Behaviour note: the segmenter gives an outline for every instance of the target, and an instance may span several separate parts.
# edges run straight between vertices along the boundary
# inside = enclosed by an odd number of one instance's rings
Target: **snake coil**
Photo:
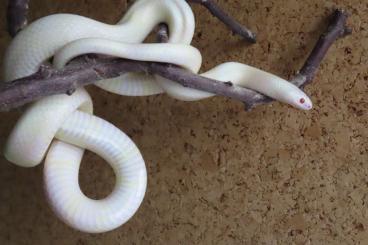
[[[91,98],[84,89],[78,89],[72,96],[60,95],[51,96],[38,101],[29,108],[17,123],[6,144],[5,155],[8,160],[23,167],[37,166],[45,157],[44,176],[46,195],[55,213],[66,223],[78,230],[93,233],[109,231],[125,223],[136,212],[144,197],[147,181],[146,170],[143,158],[135,145],[123,132],[104,120],[92,115],[93,108]],[[11,43],[5,55],[5,80],[9,81],[29,75],[37,71],[42,64],[53,56],[53,67],[62,68],[76,56],[89,53],[97,53],[136,60],[172,63],[198,74],[202,61],[201,53],[190,44],[194,34],[194,15],[185,0],[137,0],[128,11],[120,22],[115,25],[109,25],[80,16],[68,14],[56,14],[39,19],[20,32]],[[294,85],[274,75],[247,65],[234,62],[229,62],[220,65],[200,75],[222,81],[231,81],[235,84],[255,90],[300,109],[307,110],[311,109],[312,103],[306,94]],[[176,99],[191,101],[209,98],[212,94],[184,87],[161,77],[134,73],[128,73],[116,78],[97,82],[96,85],[108,91],[122,95],[137,96],[151,95],[165,92]],[[116,176],[116,187],[107,198],[100,200],[89,199],[81,192],[78,181],[79,166],[85,149],[95,152],[106,160],[112,167]],[[170,36],[168,44],[146,44],[142,43],[155,26],[163,22],[168,24]]]

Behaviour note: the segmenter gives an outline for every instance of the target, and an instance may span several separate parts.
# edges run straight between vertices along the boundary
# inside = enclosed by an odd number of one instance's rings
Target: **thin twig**
[[[232,30],[235,34],[239,35],[249,42],[251,43],[255,43],[256,41],[256,34],[255,34],[243,25],[241,24],[232,17],[225,12],[215,1],[211,0],[187,0],[187,1],[200,4],[207,8],[212,14],[220,20]]]
[[[352,30],[347,26],[347,22],[348,14],[344,10],[338,9],[333,12],[331,19],[326,31],[322,34],[313,49],[303,66],[298,73],[290,82],[299,87],[303,88],[313,80],[316,74],[321,63],[325,57],[329,48],[333,45],[336,40],[352,33]],[[246,104],[246,109],[249,110],[259,105],[269,103],[274,100],[270,98],[261,94],[257,94],[252,100],[251,98],[252,103]]]
[[[346,25],[348,14],[343,10],[336,10],[333,14],[326,32],[320,37],[314,48],[301,69],[297,77],[305,77],[305,82],[301,82],[304,79],[294,78],[300,82],[295,81],[295,85],[303,87],[311,82],[317,72],[320,65],[327,53],[327,52],[336,40],[352,33],[352,29]]]
[[[7,20],[8,26],[8,30],[9,34],[13,37],[22,29],[27,25],[27,17],[29,6],[29,0],[8,0]]]
[[[157,31],[156,37],[157,35],[157,42],[162,43],[167,43],[169,40],[168,26],[164,23],[162,23],[157,26],[157,30],[156,33]]]

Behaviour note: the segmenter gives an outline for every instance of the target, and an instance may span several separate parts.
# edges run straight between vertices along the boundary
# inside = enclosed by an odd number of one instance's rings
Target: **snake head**
[[[300,93],[293,94],[291,103],[290,104],[299,109],[304,110],[310,110],[313,108],[313,104],[311,100],[304,92],[300,92]]]

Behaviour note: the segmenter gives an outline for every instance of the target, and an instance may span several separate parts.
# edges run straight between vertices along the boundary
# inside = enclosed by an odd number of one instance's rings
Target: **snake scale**
[[[38,165],[44,160],[44,179],[47,198],[52,208],[59,218],[72,227],[81,231],[92,233],[105,232],[116,228],[128,221],[135,213],[141,204],[145,194],[147,182],[147,175],[143,157],[133,142],[120,130],[106,121],[93,115],[92,101],[86,90],[80,88],[72,95],[55,95],[40,100],[31,105],[22,116],[11,133],[6,144],[4,155],[10,161],[20,166],[31,167]],[[55,14],[40,19],[32,23],[18,34],[11,43],[5,55],[4,67],[5,81],[9,81],[29,75],[37,71],[43,63],[52,58],[52,65],[56,68],[62,68],[72,59],[77,56],[90,53],[109,55],[133,60],[162,62],[175,64],[194,73],[198,73],[202,62],[201,53],[190,44],[194,35],[195,23],[192,10],[185,0],[137,0],[117,24],[109,25],[81,16],[69,14]],[[312,102],[304,92],[284,79],[250,66],[234,62],[226,62],[200,75],[225,82],[230,80],[235,84],[255,90],[275,99],[303,110],[312,109]],[[186,101],[200,100],[213,96],[213,94],[184,87],[176,83],[155,75],[128,73],[119,77],[97,82],[97,86],[113,93],[130,96],[144,96],[165,93],[174,98]],[[101,200],[93,200],[83,195],[78,182],[79,167],[85,148],[101,156],[112,166],[116,176],[115,188],[109,196]],[[167,23],[170,35],[168,43],[142,43],[151,32],[159,23]]]

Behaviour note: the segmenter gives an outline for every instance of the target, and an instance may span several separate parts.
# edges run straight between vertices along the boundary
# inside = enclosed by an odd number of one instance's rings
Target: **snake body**
[[[44,177],[46,193],[53,210],[66,223],[78,230],[94,233],[111,230],[126,222],[137,210],[143,199],[146,188],[147,177],[143,158],[135,145],[123,132],[104,120],[92,115],[92,101],[85,89],[78,89],[72,96],[60,95],[51,96],[34,103],[20,119],[8,139],[4,154],[9,161],[24,167],[37,166],[45,157]],[[37,71],[42,64],[53,56],[53,67],[62,68],[73,58],[82,54],[97,53],[135,60],[171,63],[177,65],[194,73],[198,73],[202,62],[200,51],[190,45],[194,32],[194,17],[190,7],[184,0],[138,0],[131,7],[122,19],[115,25],[110,25],[80,16],[68,14],[58,14],[45,17],[34,22],[17,35],[6,52],[4,65],[5,80],[9,81],[29,75]],[[231,81],[235,84],[252,89],[303,110],[311,109],[312,103],[306,94],[298,88],[281,78],[253,67],[235,62],[227,62],[216,67],[200,75],[225,82]],[[96,85],[108,91],[123,95],[139,96],[156,94],[164,92],[177,99],[188,101],[199,100],[213,96],[213,94],[184,87],[159,76],[134,73],[128,73],[118,78],[97,82]],[[107,198],[100,200],[89,199],[81,192],[78,182],[79,166],[85,149],[92,151],[103,157],[112,167],[116,176],[116,185],[114,190]],[[168,44],[146,44],[142,43],[155,26],[163,22],[168,24],[170,36]]]

